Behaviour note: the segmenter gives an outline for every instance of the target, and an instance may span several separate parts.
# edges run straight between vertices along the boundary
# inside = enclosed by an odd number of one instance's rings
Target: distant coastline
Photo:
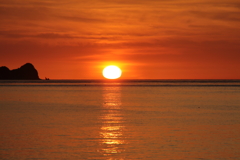
[[[240,87],[240,80],[145,80],[139,80],[134,79],[130,80],[104,80],[100,79],[76,80],[61,80],[51,79],[50,81],[46,80],[40,80],[42,81],[36,80],[4,80],[0,81],[0,86],[57,86],[61,87],[68,86],[66,87],[73,86],[77,87],[98,86],[105,87],[109,86],[113,87],[122,87],[126,86],[128,87],[132,86],[145,87]]]
[[[4,66],[0,67],[0,80],[41,80],[38,75],[38,72],[33,65],[34,64],[28,63],[25,64],[20,67],[21,68],[10,70],[8,67]]]

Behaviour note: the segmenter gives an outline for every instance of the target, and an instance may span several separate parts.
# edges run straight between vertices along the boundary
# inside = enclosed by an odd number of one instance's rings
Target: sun
[[[110,79],[116,79],[120,77],[121,77],[122,73],[121,69],[118,67],[113,65],[109,65],[111,66],[108,66],[104,68],[102,73],[105,78]]]

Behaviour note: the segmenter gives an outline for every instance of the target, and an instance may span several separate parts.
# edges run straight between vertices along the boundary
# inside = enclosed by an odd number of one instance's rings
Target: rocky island
[[[0,80],[40,80],[39,75],[38,77],[38,72],[35,68],[31,63],[27,63],[25,64],[19,68],[17,69],[10,70],[8,67],[4,66],[0,67]]]

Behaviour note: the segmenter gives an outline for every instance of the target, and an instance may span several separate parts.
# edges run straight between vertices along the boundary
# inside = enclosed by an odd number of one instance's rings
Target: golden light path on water
[[[101,139],[100,140],[100,144],[102,147],[100,151],[102,154],[110,159],[113,157],[111,156],[116,156],[124,152],[123,145],[126,143],[124,139],[123,131],[125,127],[123,121],[123,116],[121,112],[121,88],[118,86],[113,86],[115,87],[109,86],[105,86],[103,89],[103,113],[101,117],[102,122],[102,126],[100,130],[100,135]]]

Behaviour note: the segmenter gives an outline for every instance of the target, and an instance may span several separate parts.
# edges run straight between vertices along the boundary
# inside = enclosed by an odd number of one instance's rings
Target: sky
[[[33,64],[38,71],[40,78],[48,77],[51,79],[99,79],[103,78],[102,73],[103,68],[108,65],[118,65],[122,70],[122,79],[240,79],[240,0],[23,0],[0,0],[0,66],[6,66],[10,69],[16,69],[28,62]]]

